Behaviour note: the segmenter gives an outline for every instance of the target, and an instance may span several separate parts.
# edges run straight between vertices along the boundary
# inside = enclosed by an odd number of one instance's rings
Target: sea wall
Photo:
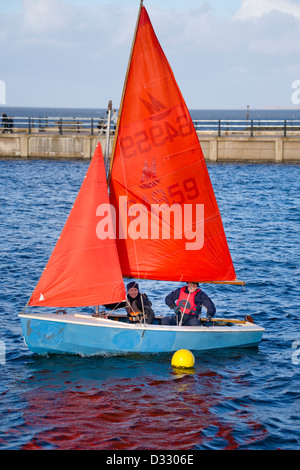
[[[39,158],[82,159],[90,159],[98,141],[98,137],[94,136],[60,135],[11,134],[0,134],[0,157]],[[100,137],[102,147],[104,150],[106,141],[105,137]]]
[[[245,136],[234,136],[210,137],[200,136],[199,140],[206,160],[213,162],[256,162],[261,163],[265,162],[288,163],[295,163],[300,162],[300,136],[297,137],[293,136],[289,137],[275,136],[265,136],[264,135],[251,137]]]
[[[287,163],[300,162],[300,136],[289,136],[285,137],[276,135],[243,136],[229,135],[220,136],[199,134],[199,138],[206,161],[211,162],[268,162]],[[106,141],[106,137],[93,135],[49,135],[27,134],[6,134],[0,134],[0,158],[38,158],[77,159],[91,159],[98,140],[100,140],[104,152]],[[113,141],[113,137],[110,138],[110,150],[112,147]]]

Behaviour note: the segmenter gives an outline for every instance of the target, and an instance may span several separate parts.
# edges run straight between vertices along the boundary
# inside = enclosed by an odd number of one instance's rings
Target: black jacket
[[[155,316],[155,314],[151,307],[152,307],[152,302],[150,301],[145,293],[141,294],[139,291],[137,298],[133,298],[128,294],[127,293],[127,298],[130,305],[128,307],[128,303],[124,301],[117,304],[109,304],[103,305],[107,308],[110,309],[121,308],[125,308],[128,316],[129,316],[132,311],[131,305],[132,305],[134,301],[137,308],[140,312],[143,312],[143,305],[146,317],[146,323],[153,323]],[[143,303],[142,305],[142,301],[143,299]]]

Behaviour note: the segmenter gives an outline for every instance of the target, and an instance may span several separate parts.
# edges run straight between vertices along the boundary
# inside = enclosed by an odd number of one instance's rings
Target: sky
[[[243,109],[249,105],[251,109],[276,107],[293,108],[296,104],[292,97],[296,85],[300,87],[300,0],[143,0],[158,38],[172,68],[179,86],[190,109]],[[119,106],[140,0],[0,0],[0,105],[34,107],[105,108],[111,99],[115,108]]]

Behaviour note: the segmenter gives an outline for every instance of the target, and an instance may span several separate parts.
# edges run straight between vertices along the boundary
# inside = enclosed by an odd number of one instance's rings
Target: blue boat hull
[[[101,355],[135,353],[156,353],[176,351],[180,349],[187,349],[195,351],[246,346],[256,346],[261,341],[264,329],[257,325],[251,323],[247,323],[229,326],[214,326],[186,327],[133,324],[104,319],[99,319],[86,315],[58,315],[54,314],[38,315],[20,314],[24,339],[29,349],[38,354],[61,353],[88,355]]]

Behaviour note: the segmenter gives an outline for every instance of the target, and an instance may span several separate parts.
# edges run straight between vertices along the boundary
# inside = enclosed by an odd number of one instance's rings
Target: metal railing
[[[79,117],[13,117],[12,122],[2,122],[2,126],[0,132],[11,133],[44,134],[77,135],[97,135],[106,134],[107,122],[105,117],[101,118]],[[192,120],[198,135],[212,135],[223,136],[246,135],[250,136],[261,135],[272,135],[274,134],[283,136],[294,135],[300,135],[300,120],[197,120]],[[114,133],[116,125],[112,121],[111,126],[111,134]]]
[[[194,125],[198,134],[212,134],[220,136],[225,135],[251,135],[249,136],[259,135],[278,134],[284,136],[297,134],[300,135],[300,120],[263,120],[194,120]]]
[[[102,133],[106,133],[106,129],[107,125],[106,118],[65,117],[13,117],[11,122],[2,122],[1,132],[12,133],[24,133],[35,134],[39,133],[44,134],[83,134],[90,135]],[[113,124],[112,127],[114,129]]]

